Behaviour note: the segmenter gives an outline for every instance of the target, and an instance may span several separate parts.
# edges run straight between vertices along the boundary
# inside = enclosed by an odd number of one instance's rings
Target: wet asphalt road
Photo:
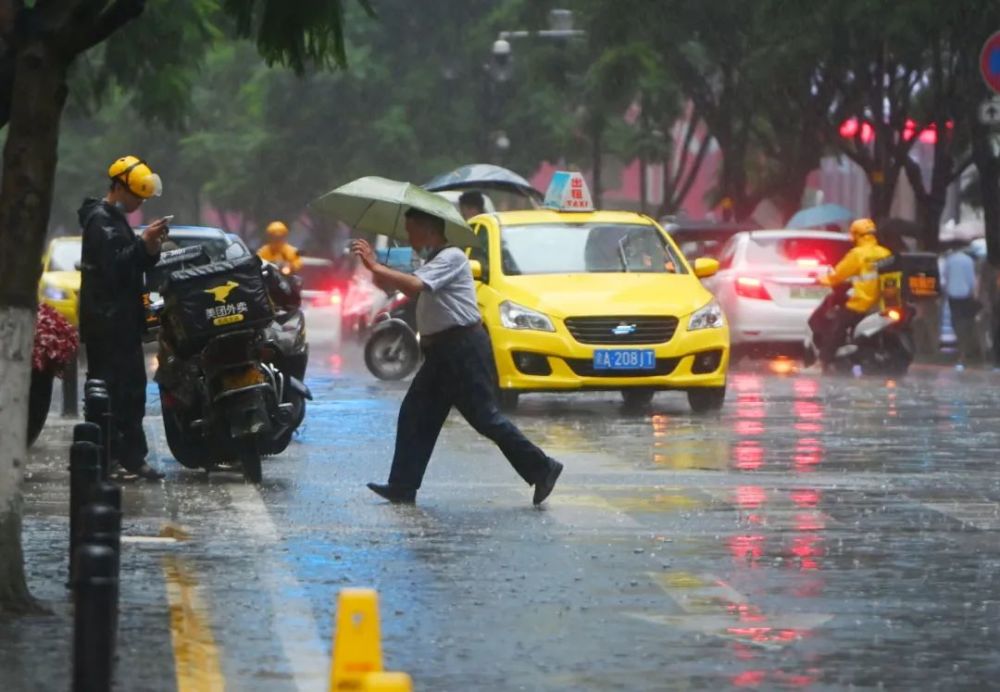
[[[407,384],[374,381],[352,353],[314,353],[308,381],[316,396],[301,435],[284,455],[265,462],[263,487],[247,487],[234,472],[205,476],[172,463],[155,416],[148,419],[153,457],[168,474],[165,484],[128,487],[126,531],[134,535],[181,534],[183,542],[126,545],[123,600],[134,607],[124,634],[131,665],[119,675],[121,689],[176,689],[181,679],[216,679],[235,690],[325,690],[336,593],[345,586],[373,586],[379,590],[386,667],[411,673],[417,690],[651,690],[750,687],[968,689],[994,686],[1000,674],[1000,374],[924,368],[899,381],[771,374],[761,365],[732,373],[726,407],[719,416],[692,416],[683,394],[659,394],[647,411],[627,413],[616,393],[525,396],[514,419],[527,434],[567,467],[550,500],[541,510],[498,451],[454,415],[445,428],[415,508],[387,505],[363,487],[388,475],[397,407]],[[170,628],[166,605],[182,603],[194,622],[195,650]],[[28,485],[29,520],[46,515],[46,500]]]

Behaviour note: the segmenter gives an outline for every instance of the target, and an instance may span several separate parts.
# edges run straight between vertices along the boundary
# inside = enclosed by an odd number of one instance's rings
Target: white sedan
[[[707,288],[717,297],[729,321],[733,356],[758,355],[798,355],[809,332],[808,319],[830,289],[817,285],[817,277],[826,274],[854,246],[846,234],[826,231],[791,230],[763,230],[742,232],[733,236],[719,252],[720,270],[715,276],[704,281]]]

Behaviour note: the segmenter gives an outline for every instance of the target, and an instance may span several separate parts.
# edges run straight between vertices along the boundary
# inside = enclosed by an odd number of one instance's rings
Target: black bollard
[[[82,509],[90,499],[92,488],[101,482],[100,456],[101,448],[93,443],[80,441],[72,444],[70,450],[70,529],[69,552],[69,581],[66,586],[71,585],[75,570],[74,557],[80,534]]]
[[[89,442],[101,447],[101,431],[100,426],[95,423],[86,423],[80,423],[75,425],[73,431],[73,442]]]
[[[90,503],[82,509],[81,531],[79,541],[81,545],[85,543],[106,546],[114,551],[116,558],[116,563],[114,575],[118,577],[118,561],[120,554],[121,522],[121,513],[112,506],[101,503]],[[111,485],[102,483],[94,489],[99,492],[102,485]],[[120,492],[117,499],[120,503]]]
[[[63,404],[62,414],[66,417],[75,417],[79,414],[78,400],[79,396],[78,381],[78,375],[79,355],[77,355],[67,364],[63,371],[62,378]]]
[[[107,478],[110,467],[110,440],[111,434],[110,425],[111,403],[108,391],[95,387],[87,395],[85,402],[85,415],[86,421],[100,426],[103,451],[101,457],[102,477]]]
[[[73,692],[106,692],[111,689],[118,613],[118,582],[115,571],[117,560],[113,550],[107,546],[84,543],[77,548],[76,559],[79,569],[73,583],[75,606],[74,619]]]
[[[120,517],[122,513],[122,491],[121,487],[109,481],[102,481],[91,487],[91,491],[87,504],[99,504],[109,506],[117,512]]]

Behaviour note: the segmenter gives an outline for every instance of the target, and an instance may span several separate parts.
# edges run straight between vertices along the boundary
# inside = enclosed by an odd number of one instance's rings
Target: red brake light
[[[886,315],[891,321],[897,322],[901,320],[902,316],[901,312],[896,309],[891,309],[887,311]]]
[[[749,277],[739,277],[736,281],[736,293],[740,296],[754,299],[765,300],[771,300],[771,297],[760,279]]]
[[[330,293],[329,301],[333,305],[340,305],[342,300],[341,292],[335,290]]]

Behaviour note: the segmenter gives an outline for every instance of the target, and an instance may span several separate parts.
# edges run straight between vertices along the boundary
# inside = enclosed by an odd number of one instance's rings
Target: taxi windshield
[[[602,223],[580,224],[532,224],[505,226],[501,232],[502,268],[505,275],[559,274],[580,273],[659,273],[682,274],[687,272],[683,263],[656,228],[650,225]]]

